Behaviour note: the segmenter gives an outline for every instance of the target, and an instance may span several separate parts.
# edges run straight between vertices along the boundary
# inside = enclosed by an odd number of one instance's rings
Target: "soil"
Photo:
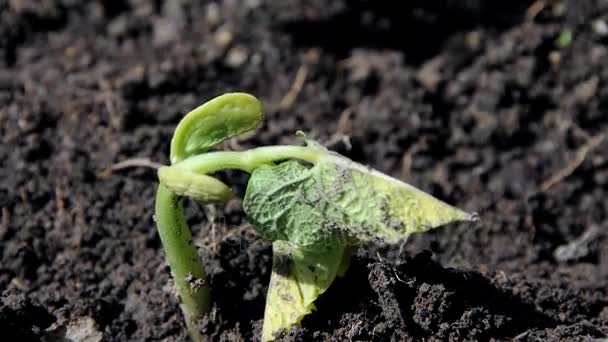
[[[588,150],[590,138],[608,134],[608,4],[605,0],[535,1],[344,0],[330,1],[149,1],[1,0],[0,7],[0,288],[0,327],[6,340],[49,340],[57,336],[71,337],[81,321],[92,335],[111,341],[185,340],[185,330],[152,216],[156,178],[154,170],[145,167],[108,171],[111,164],[137,156],[167,164],[170,136],[182,115],[213,96],[235,90],[252,92],[266,103],[266,122],[257,135],[228,143],[224,148],[238,149],[279,143],[298,143],[293,133],[299,129],[346,155],[410,183],[464,209],[481,213],[479,224],[455,224],[410,238],[404,246],[362,246],[345,278],[337,280],[318,302],[318,309],[278,341],[488,340],[547,341],[599,339],[608,335],[608,138]],[[215,310],[199,327],[213,341],[254,340],[259,336],[271,261],[271,246],[253,234],[236,199],[224,207],[188,206],[188,216],[211,282]],[[221,176],[242,195],[247,177],[232,171]],[[559,173],[564,175],[551,184],[544,182]],[[292,85],[298,72],[303,83]]]

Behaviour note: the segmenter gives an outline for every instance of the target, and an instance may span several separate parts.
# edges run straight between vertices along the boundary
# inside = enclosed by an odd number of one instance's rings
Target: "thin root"
[[[257,236],[257,232],[255,230],[252,225],[247,224],[243,224],[245,225],[238,226],[233,229],[227,230],[227,227],[224,227],[220,233],[222,235],[220,239],[217,239],[216,233],[211,234],[214,236],[208,238],[202,239],[200,243],[196,245],[203,249],[207,250],[213,255],[218,255],[219,247],[221,243],[228,241],[232,238],[240,235],[244,233],[253,234],[251,235]]]
[[[163,164],[154,162],[147,158],[132,158],[117,163],[110,166],[97,174],[102,177],[107,177],[111,176],[114,171],[117,171],[130,168],[141,167],[147,168],[158,169],[163,166]]]

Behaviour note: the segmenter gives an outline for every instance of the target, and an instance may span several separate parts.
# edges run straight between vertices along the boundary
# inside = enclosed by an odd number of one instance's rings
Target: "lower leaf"
[[[267,296],[266,306],[262,336],[262,341],[272,341],[277,333],[283,329],[287,329],[300,322],[303,317],[315,309],[314,302],[320,295],[324,293],[338,275],[342,275],[353,251],[353,246],[345,245],[329,246],[312,250],[295,246],[285,241],[274,241],[273,246],[273,262],[271,278]]]

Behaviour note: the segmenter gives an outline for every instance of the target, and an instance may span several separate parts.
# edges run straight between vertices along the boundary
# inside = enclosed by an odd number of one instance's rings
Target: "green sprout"
[[[572,30],[566,28],[562,30],[556,39],[555,43],[560,49],[564,49],[569,47],[572,43],[573,39],[573,34]]]
[[[224,203],[234,196],[231,189],[221,181],[209,175],[221,170],[234,169],[248,172],[250,176],[243,202],[244,211],[260,235],[273,242],[273,265],[266,303],[261,341],[272,341],[281,330],[290,328],[313,310],[315,301],[336,278],[344,275],[349,265],[351,256],[361,242],[373,240],[394,243],[405,239],[412,233],[421,232],[455,221],[472,221],[477,219],[476,214],[469,214],[447,204],[403,182],[357,163],[327,149],[298,132],[305,142],[305,146],[266,146],[243,151],[223,151],[207,152],[210,148],[227,139],[255,129],[262,121],[262,105],[255,97],[242,93],[229,93],[211,100],[186,115],[178,125],[171,142],[171,166],[161,167],[158,172],[160,184],[157,191],[155,215],[159,233],[175,283],[188,330],[193,340],[203,339],[194,323],[210,310],[210,289],[183,213],[182,196],[206,203]]]

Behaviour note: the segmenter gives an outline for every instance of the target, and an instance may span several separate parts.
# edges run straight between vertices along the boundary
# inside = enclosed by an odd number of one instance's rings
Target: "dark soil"
[[[38,340],[60,335],[84,317],[108,340],[185,340],[185,331],[152,217],[156,179],[154,170],[141,167],[107,173],[109,165],[136,156],[166,163],[171,132],[182,115],[213,96],[236,89],[258,95],[266,105],[267,121],[257,136],[225,145],[228,149],[297,141],[293,134],[298,128],[354,159],[396,176],[464,209],[481,213],[482,223],[449,226],[412,238],[403,246],[367,246],[360,250],[345,278],[338,280],[318,302],[318,310],[279,339],[284,341],[409,340],[590,340],[608,335],[608,138],[590,151],[570,175],[543,192],[542,183],[572,163],[591,137],[608,133],[608,2],[601,0],[550,1],[533,19],[525,16],[533,1],[426,0],[402,1],[375,0],[301,1],[148,1],[0,0],[0,291],[0,324],[3,340]],[[271,247],[248,229],[238,200],[223,208],[188,207],[189,216],[211,282],[216,311],[200,326],[211,341],[254,340],[259,336],[271,261]],[[307,77],[296,101],[284,101],[298,70]],[[242,194],[246,179],[240,172],[222,175]],[[352,148],[341,142],[341,135],[351,136]],[[574,38],[557,43],[569,31]]]

